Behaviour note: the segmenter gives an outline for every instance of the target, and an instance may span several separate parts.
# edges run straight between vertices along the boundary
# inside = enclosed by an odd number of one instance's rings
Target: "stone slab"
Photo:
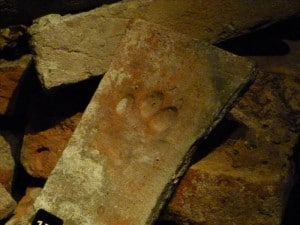
[[[129,18],[141,18],[165,26],[203,41],[213,43],[263,27],[278,20],[297,13],[300,9],[300,1],[291,1],[286,5],[286,1],[280,0],[271,3],[267,0],[259,1],[229,1],[225,3],[221,0],[215,1],[175,0],[139,0],[122,2],[104,6],[81,14],[63,16],[57,15],[50,15],[38,19],[30,29],[33,44],[36,54],[35,60],[40,79],[45,88],[49,89],[60,85],[74,83],[92,76],[100,75],[106,72],[115,50],[125,31]]]
[[[130,23],[127,33],[120,45],[107,73],[102,80],[67,146],[45,185],[44,189],[34,204],[35,210],[42,208],[63,219],[66,225],[84,224],[129,224],[133,225],[152,224],[156,219],[178,180],[188,166],[192,152],[190,148],[197,139],[208,134],[222,117],[239,95],[241,90],[254,78],[255,68],[253,63],[244,58],[236,56],[172,31],[166,28],[139,20]]]
[[[260,72],[254,83],[236,106],[230,111],[229,117],[237,127],[229,138],[206,157],[202,159],[191,167],[182,180],[168,206],[168,217],[174,219],[180,223],[197,225],[204,224],[210,225],[217,224],[232,225],[278,225],[282,224],[283,214],[293,181],[293,163],[291,159],[295,147],[299,138],[299,133],[296,132],[291,114],[293,109],[283,100],[285,89],[281,75]]]
[[[13,211],[16,206],[16,203],[10,195],[2,185],[0,183],[0,220],[5,218]]]

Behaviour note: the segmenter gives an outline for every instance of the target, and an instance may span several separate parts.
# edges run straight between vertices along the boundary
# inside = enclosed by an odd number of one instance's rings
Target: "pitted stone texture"
[[[32,38],[32,42],[35,47],[36,56],[35,59],[37,63],[36,66],[42,84],[47,88],[58,86],[64,84],[75,83],[93,76],[102,74],[106,72],[110,63],[112,57],[116,48],[124,34],[128,21],[127,19],[103,17],[96,14],[83,13],[78,15],[62,17],[58,15],[50,15],[40,19],[38,24],[32,26],[31,30]],[[79,32],[78,24],[83,24],[82,28]],[[51,35],[47,34],[49,31]]]
[[[299,12],[300,8],[300,3],[297,1],[292,1],[287,4],[282,0],[278,0],[271,3],[267,0],[250,2],[246,1],[235,1],[225,2],[221,0],[216,1],[174,0],[149,0],[141,1],[127,1],[104,6],[90,11],[75,15],[68,15],[63,17],[59,15],[51,15],[38,19],[31,28],[32,41],[36,54],[35,60],[40,79],[47,89],[64,84],[73,83],[106,72],[115,50],[124,33],[128,19],[139,18],[163,25],[181,33],[183,33],[195,38],[213,43],[257,29],[263,27],[280,19]]]
[[[283,214],[293,180],[293,166],[290,160],[299,137],[291,122],[291,112],[282,99],[282,91],[279,87],[281,79],[277,74],[259,73],[255,82],[237,105],[230,112],[231,117],[240,124],[228,140],[214,151],[194,165],[189,170],[176,191],[168,207],[168,213],[176,218],[175,220],[189,224],[203,224],[212,225],[217,224],[258,225],[281,225]]]
[[[7,190],[8,191],[10,191],[12,182],[15,165],[15,163],[12,154],[12,145],[7,138],[8,134],[8,132],[0,132],[0,184],[4,186]]]
[[[86,110],[68,145],[50,176],[41,194],[34,204],[35,210],[43,208],[64,219],[66,225],[108,224],[112,225],[129,224],[133,225],[152,224],[157,217],[166,200],[170,195],[179,178],[187,167],[192,152],[190,148],[196,139],[207,134],[223,116],[243,88],[254,76],[255,70],[253,64],[246,59],[228,53],[157,25],[138,20],[130,23],[129,30],[120,45],[108,71],[102,80],[94,96]]]
[[[13,211],[16,206],[16,203],[10,195],[2,185],[0,183],[0,219],[3,219],[7,217]]]
[[[10,115],[14,113],[14,101],[18,91],[18,88],[21,82],[23,74],[28,66],[31,59],[31,55],[24,55],[20,60],[12,61],[0,60],[0,115]]]

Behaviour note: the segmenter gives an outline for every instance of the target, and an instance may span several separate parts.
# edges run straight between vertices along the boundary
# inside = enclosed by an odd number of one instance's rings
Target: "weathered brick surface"
[[[288,106],[287,102],[283,100],[284,92],[291,88],[285,89],[281,82],[292,77],[275,74],[266,73],[260,74],[250,89],[236,106],[230,112],[232,118],[240,124],[238,128],[226,142],[217,148],[206,157],[191,167],[180,184],[168,207],[168,214],[175,216],[176,220],[188,224],[211,225],[220,224],[229,225],[233,224],[242,225],[281,225],[283,213],[291,186],[293,182],[293,166],[290,160],[295,146],[299,137],[294,121],[296,114],[292,114],[293,108]],[[272,57],[264,57],[271,61]],[[267,68],[273,68],[269,64]]]
[[[3,219],[7,217],[14,209],[16,205],[16,203],[10,195],[2,185],[0,183],[0,219]]]
[[[239,94],[241,89],[253,78],[255,71],[253,64],[247,60],[194,40],[157,25],[138,20],[131,23],[127,34],[119,47],[109,70],[102,80],[94,96],[85,112],[68,145],[50,176],[41,194],[34,204],[35,210],[43,208],[64,219],[66,225],[75,224],[151,224],[156,218],[178,179],[186,168],[192,151],[188,150],[196,139],[208,133],[222,117],[228,108]]]
[[[21,82],[22,77],[25,71],[28,66],[30,59],[31,61],[31,56],[28,55],[24,56],[19,60],[13,61],[0,60],[0,115],[10,115],[14,113],[15,97],[16,97],[18,92],[18,88]]]
[[[34,177],[47,178],[55,166],[57,161],[61,155],[63,151],[67,145],[68,141],[80,120],[82,113],[78,113],[70,117],[66,118],[54,125],[46,129],[38,131],[30,130],[29,126],[23,140],[23,144],[21,152],[21,160],[22,164],[28,173]]]
[[[32,40],[36,54],[36,63],[37,69],[40,74],[40,79],[46,88],[50,88],[64,84],[77,82],[92,76],[103,74],[107,71],[110,61],[119,42],[124,35],[128,19],[135,18],[140,18],[163,25],[181,33],[189,35],[192,37],[212,43],[253,30],[254,28],[274,22],[279,19],[297,13],[300,9],[300,5],[299,1],[290,1],[288,5],[283,1],[278,0],[271,3],[267,0],[250,2],[246,1],[216,1],[174,0],[148,0],[146,1],[132,1],[122,2],[104,6],[88,12],[70,16],[50,15],[37,20],[31,28]]]

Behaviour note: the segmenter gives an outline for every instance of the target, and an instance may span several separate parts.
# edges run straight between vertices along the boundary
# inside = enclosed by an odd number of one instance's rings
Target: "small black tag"
[[[34,218],[32,225],[63,225],[63,220],[48,212],[42,209],[39,209]]]

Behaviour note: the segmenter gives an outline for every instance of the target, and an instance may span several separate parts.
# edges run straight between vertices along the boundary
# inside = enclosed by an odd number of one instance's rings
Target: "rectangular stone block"
[[[2,185],[0,183],[0,220],[5,218],[13,211],[16,206],[16,203],[10,195]]]
[[[284,0],[278,0],[271,2],[266,0],[258,1],[229,1],[225,2],[221,0],[210,1],[180,0],[138,0],[136,1],[126,1],[104,6],[81,14],[64,16],[56,15],[49,15],[37,20],[30,29],[33,44],[36,54],[35,60],[41,82],[47,89],[65,84],[74,83],[89,77],[102,74],[106,72],[119,42],[124,35],[128,19],[139,18],[162,25],[195,38],[212,43],[263,27],[280,19],[297,13],[300,9],[300,1],[289,1],[289,5]]]
[[[213,225],[217,224],[228,225],[278,225],[282,224],[283,215],[293,182],[293,163],[291,159],[299,137],[294,124],[289,122],[293,120],[290,107],[283,99],[285,88],[282,84],[282,77],[277,74],[259,73],[255,82],[241,100],[230,112],[229,117],[236,128],[229,138],[212,152],[191,167],[182,180],[171,200],[167,210],[168,217],[180,223],[198,225]]]
[[[34,204],[35,210],[42,208],[63,219],[66,225],[108,224],[112,225],[129,224],[133,225],[152,224],[156,219],[178,180],[188,166],[192,152],[190,148],[197,139],[207,135],[215,126],[239,95],[242,89],[254,78],[255,72],[254,64],[246,59],[226,52],[160,26],[140,20],[130,22],[125,38],[121,43],[107,73],[102,80],[73,135],[47,182],[41,194]]]

